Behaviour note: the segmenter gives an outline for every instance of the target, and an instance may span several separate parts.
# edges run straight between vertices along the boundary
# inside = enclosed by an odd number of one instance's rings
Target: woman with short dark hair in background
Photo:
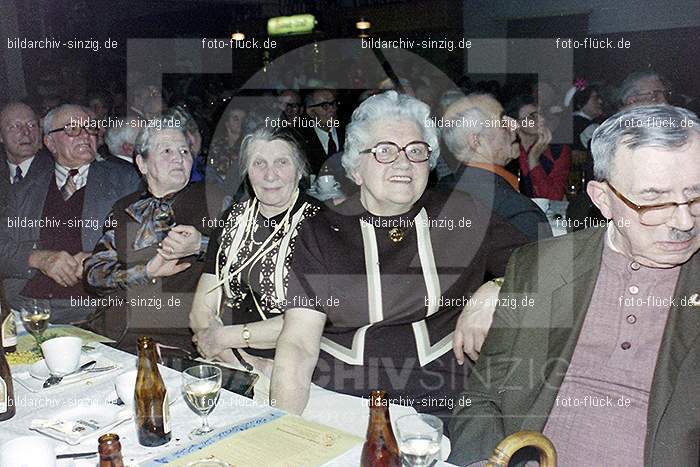
[[[550,144],[552,136],[534,98],[528,95],[521,95],[512,100],[505,109],[506,114],[519,122],[517,131],[520,153],[518,158],[520,179],[520,192],[531,198],[543,198],[560,201],[565,198],[571,162],[571,149],[568,145],[556,144]]]

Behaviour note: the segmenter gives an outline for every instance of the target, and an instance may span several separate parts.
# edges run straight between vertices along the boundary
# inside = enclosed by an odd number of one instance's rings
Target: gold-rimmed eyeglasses
[[[420,163],[428,161],[432,152],[432,149],[429,144],[423,141],[413,141],[402,147],[393,142],[387,141],[376,143],[374,147],[361,151],[360,154],[368,153],[372,153],[376,161],[383,164],[388,164],[392,163],[398,159],[400,153],[404,152],[409,162]]]
[[[696,217],[700,215],[700,197],[694,198],[683,203],[670,202],[666,203],[651,205],[639,205],[630,200],[617,190],[609,181],[604,182],[609,186],[612,192],[624,203],[630,208],[636,211],[639,217],[640,223],[649,226],[654,226],[664,224],[674,216],[677,208],[684,205],[687,205],[692,216]]]

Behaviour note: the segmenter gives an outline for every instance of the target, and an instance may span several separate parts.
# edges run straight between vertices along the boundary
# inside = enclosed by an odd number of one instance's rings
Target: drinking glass
[[[209,425],[207,417],[215,408],[219,398],[222,381],[222,373],[220,368],[212,365],[198,365],[184,370],[182,376],[183,386],[187,401],[191,409],[200,415],[202,423],[200,427],[191,432],[190,437],[200,436],[212,432],[213,428]]]
[[[403,465],[409,467],[419,467],[428,466],[439,457],[443,427],[443,423],[438,417],[427,414],[411,414],[397,418],[396,425],[397,439],[401,455]]]
[[[20,305],[20,313],[23,324],[25,328],[34,338],[39,349],[43,340],[43,334],[48,327],[51,314],[50,304],[50,300],[29,298],[23,301]]]

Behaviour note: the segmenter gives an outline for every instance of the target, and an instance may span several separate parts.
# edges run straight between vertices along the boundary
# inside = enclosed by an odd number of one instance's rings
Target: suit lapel
[[[668,318],[660,347],[653,379],[647,419],[647,436],[645,444],[645,462],[650,462],[660,422],[675,388],[679,375],[679,370],[684,360],[690,354],[690,350],[693,344],[700,336],[700,307],[688,304],[690,297],[700,293],[700,253],[697,253],[682,267],[674,295],[675,301],[669,312]]]
[[[100,227],[97,231],[90,228],[88,223],[82,227],[81,235],[84,251],[91,251],[96,241],[101,235],[101,228],[108,212],[111,208],[111,200],[116,200],[116,193],[114,187],[110,181],[109,173],[103,165],[97,162],[93,162],[90,166],[86,186],[85,199],[83,207],[83,219],[98,219]],[[105,212],[105,204],[108,205]]]
[[[529,417],[525,418],[521,429],[542,431],[553,406],[572,357],[591,299],[599,271],[606,229],[596,229],[592,234],[579,242],[572,242],[572,254],[573,260],[558,271],[558,277],[547,278],[551,281],[559,280],[562,285],[556,286],[551,292],[549,315],[549,330],[546,357],[541,360],[543,367],[535,370],[546,373],[539,388],[534,391],[537,395],[529,411]]]

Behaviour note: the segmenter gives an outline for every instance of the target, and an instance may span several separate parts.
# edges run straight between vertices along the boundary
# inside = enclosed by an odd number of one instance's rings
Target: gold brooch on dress
[[[400,242],[404,239],[405,235],[405,233],[402,229],[398,227],[393,227],[395,228],[390,229],[388,233],[389,239],[394,242],[396,243]]]

